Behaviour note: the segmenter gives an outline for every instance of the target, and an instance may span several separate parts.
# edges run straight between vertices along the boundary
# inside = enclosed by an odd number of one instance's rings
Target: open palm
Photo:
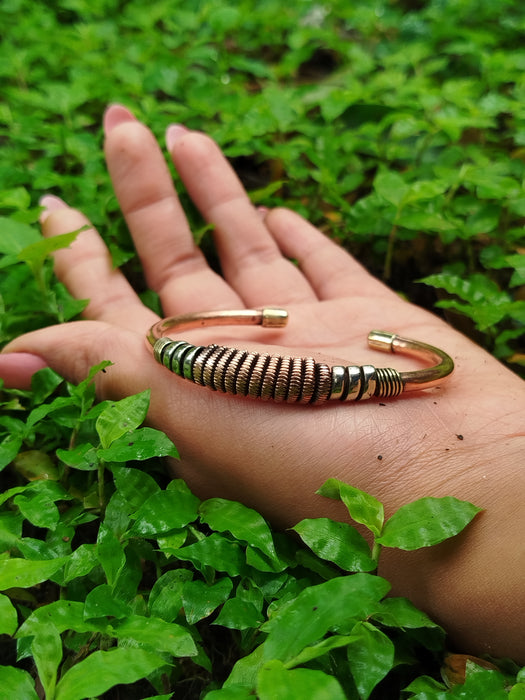
[[[433,315],[406,302],[366,272],[356,261],[299,216],[284,208],[263,213],[253,207],[239,181],[215,144],[205,135],[172,125],[167,134],[172,160],[196,206],[214,227],[214,239],[223,274],[214,273],[194,242],[162,154],[151,133],[123,107],[113,106],[105,113],[106,155],[113,183],[150,287],[158,292],[166,317],[191,311],[282,306],[291,314],[287,328],[277,331],[243,328],[210,328],[184,333],[190,342],[227,344],[270,352],[312,356],[331,363],[392,365],[400,369],[417,369],[413,362],[391,355],[386,363],[366,346],[366,335],[377,327],[440,346],[455,358],[456,373],[441,387],[388,400],[309,407],[278,404],[220,394],[182,380],[155,362],[144,338],[157,316],[143,305],[123,275],[113,268],[105,245],[93,229],[81,233],[71,248],[56,254],[56,274],[77,298],[90,298],[84,321],[44,329],[15,340],[6,351],[34,353],[71,380],[81,380],[91,366],[107,358],[115,364],[97,379],[99,396],[116,398],[152,388],[150,422],[172,437],[182,457],[172,468],[199,494],[235,498],[255,507],[282,527],[316,515],[345,516],[339,505],[315,495],[315,490],[329,477],[340,478],[379,497],[390,511],[422,495],[452,495],[473,501],[487,510],[475,525],[454,541],[427,552],[393,554],[382,565],[398,591],[411,597],[451,629],[469,650],[485,648],[487,640],[495,641],[498,653],[514,653],[525,618],[515,614],[515,596],[523,597],[523,549],[517,523],[522,513],[525,393],[521,381],[490,356]],[[86,223],[82,214],[49,196],[42,230],[48,236],[69,232]]]

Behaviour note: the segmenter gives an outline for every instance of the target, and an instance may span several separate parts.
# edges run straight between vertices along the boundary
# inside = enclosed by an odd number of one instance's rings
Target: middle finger
[[[224,277],[239,294],[247,306],[254,306],[314,301],[317,297],[313,289],[299,269],[284,257],[232,168],[214,141],[200,132],[179,132],[176,139],[168,139],[169,148],[174,163],[191,197],[207,221],[214,225],[215,243],[220,259]]]

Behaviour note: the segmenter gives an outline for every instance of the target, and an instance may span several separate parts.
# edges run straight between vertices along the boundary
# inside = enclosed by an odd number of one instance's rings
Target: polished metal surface
[[[449,355],[434,346],[382,331],[372,331],[368,337],[369,347],[380,351],[396,353],[432,363],[431,367],[401,372],[393,368],[377,368],[371,365],[330,366],[311,357],[292,357],[274,354],[250,352],[246,350],[215,345],[197,346],[182,340],[172,340],[165,337],[169,332],[219,325],[257,325],[272,329],[285,327],[288,313],[282,309],[266,308],[261,310],[217,311],[187,314],[162,320],[152,327],[147,336],[156,360],[176,374],[195,383],[223,393],[288,403],[321,404],[329,400],[355,401],[373,398],[390,398],[398,396],[404,392],[421,390],[437,386],[453,371],[454,365]]]

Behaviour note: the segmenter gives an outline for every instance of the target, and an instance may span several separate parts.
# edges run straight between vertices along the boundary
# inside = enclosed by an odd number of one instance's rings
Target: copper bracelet
[[[373,349],[405,355],[433,364],[429,367],[417,370],[401,372],[392,368],[377,368],[371,365],[355,366],[331,366],[308,357],[295,357],[255,352],[217,345],[197,346],[182,340],[173,340],[164,336],[170,332],[218,325],[259,325],[265,328],[276,329],[284,327],[289,316],[284,309],[266,308],[260,310],[234,310],[191,313],[164,319],[152,326],[147,337],[157,361],[179,376],[200,385],[228,394],[299,404],[320,404],[329,400],[352,401],[375,397],[380,398],[395,397],[404,392],[423,390],[440,384],[455,368],[450,356],[436,347],[383,331],[371,331],[368,336],[368,344]]]

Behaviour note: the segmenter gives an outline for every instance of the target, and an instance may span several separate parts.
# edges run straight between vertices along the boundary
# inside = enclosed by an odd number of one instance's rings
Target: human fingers
[[[272,303],[292,303],[315,300],[316,296],[309,283],[295,266],[283,256],[234,171],[214,141],[202,133],[177,131],[177,139],[173,130],[168,130],[168,146],[174,163],[192,199],[207,221],[214,225],[214,238],[224,277],[248,306]]]
[[[143,305],[129,283],[118,269],[114,268],[109,251],[101,238],[82,213],[70,207],[58,197],[48,195],[42,198],[41,203],[45,208],[41,216],[43,234],[47,237],[55,236],[77,230],[85,226],[89,227],[80,233],[70,247],[59,250],[54,254],[54,266],[56,275],[66,286],[72,295],[78,299],[89,299],[89,303],[83,314],[85,318],[103,321],[125,327],[143,329],[156,320],[156,315]]]
[[[20,353],[0,353],[0,377],[3,381],[5,389],[15,388],[23,390],[28,390],[31,386],[31,380],[34,373],[46,367],[46,362],[36,354],[19,352]]]
[[[296,260],[300,269],[320,299],[325,300],[357,295],[373,297],[397,296],[393,291],[374,277],[342,248],[298,214],[285,208],[278,208],[268,212],[265,217],[266,226],[275,240],[283,255]]]
[[[4,347],[0,356],[0,372],[4,362],[12,358],[13,364],[19,364],[21,357],[30,355],[36,367],[36,359],[40,359],[42,366],[49,366],[69,381],[77,383],[85,379],[91,367],[107,360],[114,364],[96,377],[97,393],[100,399],[123,397],[156,386],[156,390],[162,393],[162,384],[156,377],[161,366],[154,362],[145,342],[138,332],[101,321],[85,320],[52,326],[27,333],[13,340]]]
[[[202,252],[195,243],[186,218],[178,198],[164,157],[151,131],[122,106],[114,104],[107,109],[104,119],[106,159],[116,194],[131,233],[149,285],[159,294],[165,316],[203,308],[242,307],[242,301],[223,279],[209,267]]]

